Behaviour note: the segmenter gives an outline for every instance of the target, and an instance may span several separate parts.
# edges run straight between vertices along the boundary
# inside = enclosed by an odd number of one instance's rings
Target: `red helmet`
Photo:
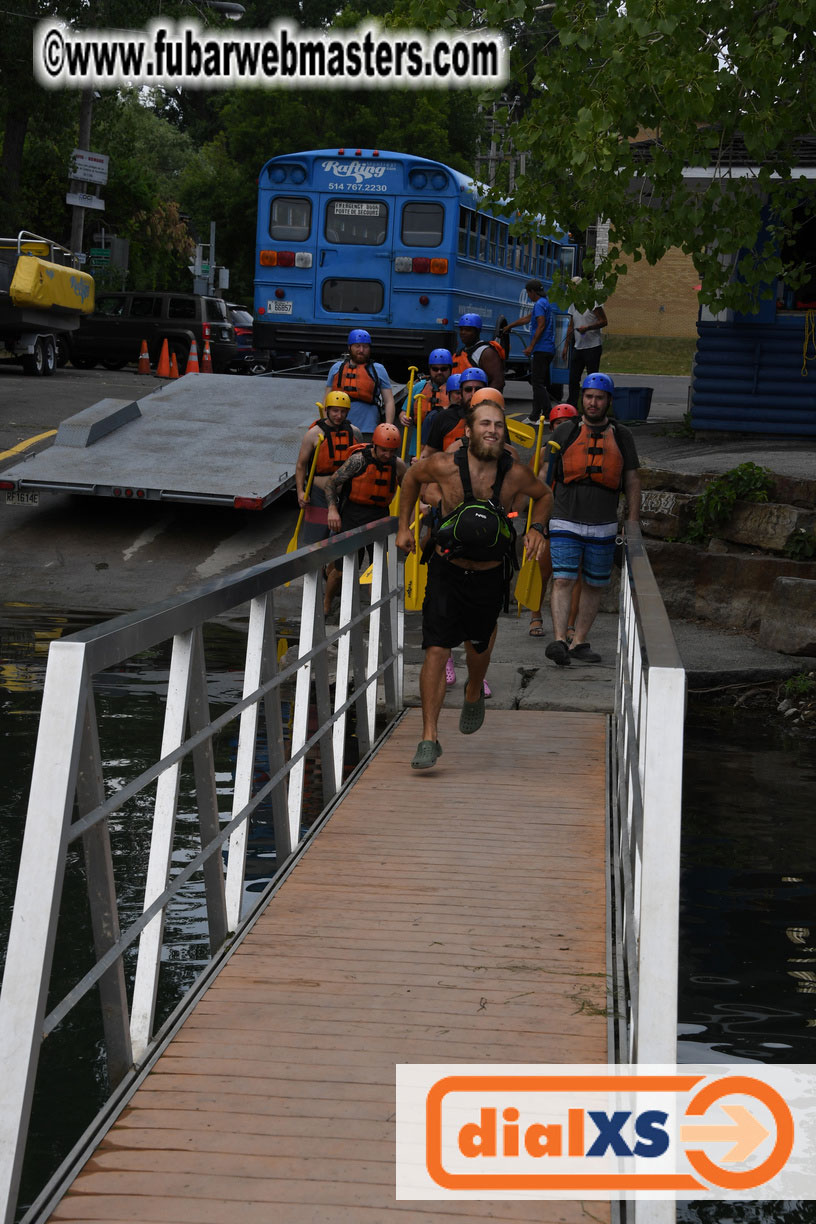
[[[569,418],[578,416],[578,412],[574,406],[568,403],[560,403],[552,407],[549,417],[550,423]]]
[[[380,423],[375,429],[373,433],[372,440],[373,444],[387,449],[394,450],[399,449],[401,442],[401,435],[399,430],[395,425],[388,423]]]

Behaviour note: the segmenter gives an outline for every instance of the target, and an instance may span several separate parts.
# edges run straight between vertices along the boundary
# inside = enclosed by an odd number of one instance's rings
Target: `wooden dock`
[[[394,1197],[394,1069],[397,1062],[607,1062],[606,928],[606,718],[597,714],[489,710],[483,730],[468,738],[457,733],[458,712],[444,710],[440,732],[444,754],[435,769],[419,775],[408,767],[421,731],[419,712],[411,710],[331,817],[196,1007],[49,1218],[55,1220],[164,1222],[171,1224],[380,1224],[387,1219],[434,1224],[453,1218],[533,1222],[609,1220],[607,1202],[396,1201]]]

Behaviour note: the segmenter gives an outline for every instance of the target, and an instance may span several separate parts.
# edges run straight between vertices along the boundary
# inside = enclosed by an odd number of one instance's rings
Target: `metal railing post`
[[[131,1037],[136,1064],[141,1062],[147,1050],[152,1034],[159,975],[165,914],[163,910],[151,919],[140,937],[131,1016]],[[147,909],[165,889],[170,872],[181,765],[177,762],[164,769],[158,779],[143,909]],[[162,759],[182,744],[186,727],[194,645],[194,630],[189,630],[174,637],[161,752]]]
[[[108,822],[104,819],[85,833],[82,838],[95,952],[98,961],[116,944],[120,936],[116,891]],[[131,1069],[133,1059],[128,1022],[128,1006],[123,962],[119,957],[100,980],[99,987],[108,1075],[111,1086],[115,1087]],[[100,748],[93,693],[89,685],[85,705],[84,723],[77,780],[77,802],[79,817],[84,816],[103,802],[105,796]]]
[[[54,642],[49,655],[26,824],[31,823],[32,835],[24,839],[0,1001],[0,1081],[3,1085],[4,1107],[0,1112],[0,1199],[5,1205],[3,1221],[9,1224],[13,1221],[38,1062],[66,858],[67,836],[73,810],[88,678],[85,663],[85,649],[82,643]]]

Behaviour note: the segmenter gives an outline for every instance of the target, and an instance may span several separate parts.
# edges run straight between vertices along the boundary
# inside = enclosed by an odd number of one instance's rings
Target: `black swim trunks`
[[[487,570],[469,570],[453,564],[434,553],[429,559],[426,591],[422,609],[423,634],[422,649],[434,646],[451,648],[469,640],[478,654],[486,650],[504,604],[505,583],[502,564]]]

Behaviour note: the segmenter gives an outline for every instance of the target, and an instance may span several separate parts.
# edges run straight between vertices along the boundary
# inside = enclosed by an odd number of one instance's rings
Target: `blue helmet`
[[[438,348],[431,351],[429,358],[429,365],[451,366],[453,362],[453,358],[451,352],[445,348]]]
[[[606,392],[611,398],[614,394],[614,384],[612,380],[608,375],[601,373],[594,373],[586,376],[582,384],[582,390],[589,389],[597,389]]]
[[[470,382],[478,382],[486,386],[489,382],[486,374],[481,368],[468,368],[460,374],[460,387],[463,383]]]
[[[481,330],[482,326],[482,320],[480,315],[475,313],[465,313],[459,318],[457,327],[472,327]]]
[[[455,373],[448,378],[445,385],[448,392],[460,389],[461,375],[457,373]]]
[[[347,342],[349,345],[358,343],[367,344],[372,344],[370,332],[363,329],[354,329],[349,333]]]

